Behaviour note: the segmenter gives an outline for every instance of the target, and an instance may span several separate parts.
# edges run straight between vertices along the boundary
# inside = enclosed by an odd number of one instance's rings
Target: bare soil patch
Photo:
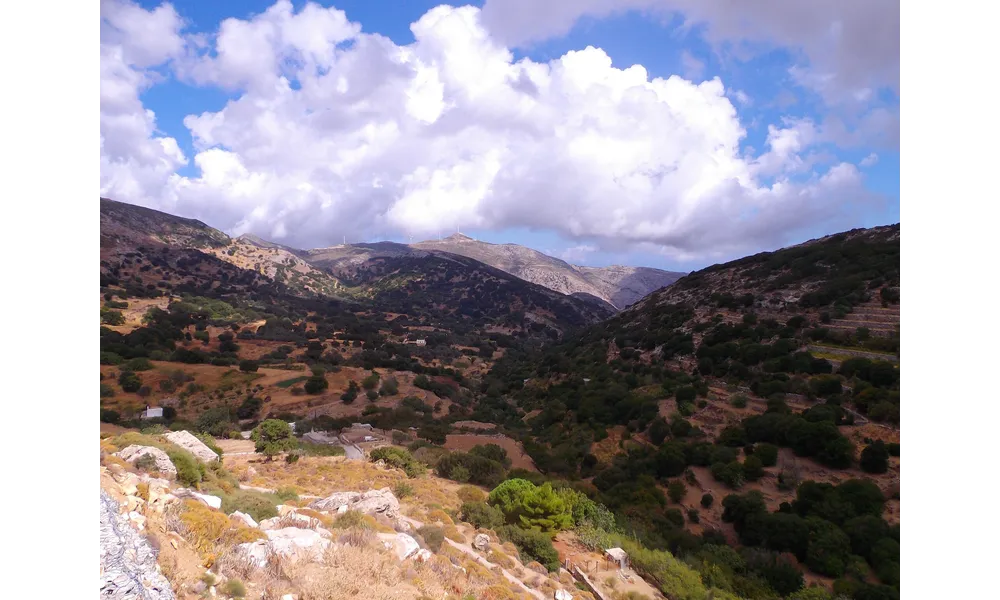
[[[520,468],[538,472],[530,457],[524,451],[520,443],[510,438],[500,435],[466,434],[449,434],[444,447],[450,450],[466,451],[477,445],[495,444],[505,449],[512,462],[512,468]]]

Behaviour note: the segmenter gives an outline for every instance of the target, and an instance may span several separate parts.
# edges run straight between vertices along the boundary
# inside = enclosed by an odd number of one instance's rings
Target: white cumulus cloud
[[[474,7],[438,6],[411,25],[416,42],[402,47],[377,34],[366,34],[341,11],[309,3],[299,10],[281,0],[265,12],[247,19],[226,19],[210,38],[189,36],[177,47],[180,22],[167,4],[151,12],[118,2],[111,7],[149,13],[143,27],[120,27],[102,38],[102,194],[199,218],[233,233],[250,232],[304,248],[394,233],[421,237],[456,229],[523,227],[549,230],[580,241],[579,247],[613,250],[655,247],[679,257],[713,256],[796,240],[799,232],[819,225],[852,226],[858,212],[879,199],[866,192],[856,167],[839,162],[822,171],[802,156],[822,137],[813,123],[789,121],[769,129],[767,152],[746,157],[739,147],[745,132],[723,82],[716,78],[696,83],[679,76],[652,79],[641,65],[618,70],[604,51],[590,46],[545,63],[519,59],[483,23],[484,13]],[[194,139],[196,176],[175,173],[187,160],[173,139],[156,132],[154,115],[143,107],[137,94],[151,80],[147,70],[165,64],[190,85],[219,86],[235,96],[220,109],[189,116],[183,121]],[[109,8],[108,27],[121,22]],[[149,51],[135,50],[146,39]]]

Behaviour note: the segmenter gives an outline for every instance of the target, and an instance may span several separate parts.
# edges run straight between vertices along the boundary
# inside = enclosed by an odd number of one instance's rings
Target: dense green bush
[[[503,513],[497,508],[490,505],[484,502],[467,502],[462,504],[461,508],[460,517],[463,521],[470,523],[478,528],[496,529],[504,524],[505,520]]]
[[[888,460],[890,455],[885,444],[881,440],[877,440],[863,449],[860,458],[859,465],[862,470],[868,473],[876,474],[887,473],[889,466]]]
[[[408,477],[417,477],[426,473],[426,467],[422,464],[414,459],[410,452],[404,449],[387,446],[374,449],[370,454],[370,458],[371,462],[383,461],[390,466],[401,469],[405,472]]]
[[[535,560],[544,566],[548,571],[553,572],[558,570],[560,565],[558,553],[553,546],[549,536],[539,531],[529,531],[513,525],[506,525],[499,528],[497,532],[501,540],[512,543],[518,548],[522,561]]]
[[[472,453],[453,452],[440,458],[436,465],[436,470],[440,476],[464,483],[468,482],[489,487],[497,485],[506,477],[506,471],[501,463]],[[458,477],[459,472],[468,478]]]

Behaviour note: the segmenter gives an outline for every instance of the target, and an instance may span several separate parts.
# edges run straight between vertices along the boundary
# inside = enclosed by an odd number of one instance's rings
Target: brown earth
[[[512,463],[512,468],[519,468],[538,472],[530,457],[524,452],[523,448],[519,442],[505,436],[476,434],[449,434],[444,447],[450,450],[466,451],[477,445],[495,444],[505,449]]]

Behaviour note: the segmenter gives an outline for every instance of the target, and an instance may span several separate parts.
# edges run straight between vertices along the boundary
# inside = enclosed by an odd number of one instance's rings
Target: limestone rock
[[[200,460],[207,462],[211,462],[219,460],[219,455],[202,442],[195,436],[186,430],[172,432],[165,434],[166,439],[172,443],[190,452]]]
[[[315,501],[309,504],[309,507],[321,511],[340,512],[340,507],[347,507],[354,502],[362,495],[358,492],[336,492],[327,497]],[[345,508],[344,511],[348,510]]]
[[[176,469],[167,454],[163,451],[157,448],[149,446],[134,445],[130,445],[114,455],[126,461],[133,464],[144,456],[148,455],[152,456],[155,462],[155,467],[157,471],[171,479],[176,479]]]
[[[573,597],[571,593],[567,591],[562,589],[557,589],[554,594],[554,600],[572,600]]]
[[[363,493],[353,492],[338,492],[324,498],[312,502],[309,507],[317,510],[331,512],[342,512],[346,510],[354,510],[371,515],[383,515],[393,520],[399,515],[399,502],[389,487],[378,490],[371,490]],[[346,509],[340,508],[344,506],[348,507]]]
[[[489,546],[490,540],[488,534],[480,533],[475,536],[473,543],[473,547],[478,550],[482,551],[486,551]]]
[[[266,566],[268,553],[273,552],[286,556],[293,556],[314,559],[321,558],[324,551],[330,546],[331,542],[315,530],[291,527],[265,531],[268,539],[238,545],[239,551],[248,559],[260,567]]]
[[[414,554],[413,559],[418,562],[425,562],[430,559],[433,555],[431,551],[426,549],[421,549]]]
[[[401,561],[417,553],[421,548],[414,538],[404,533],[397,533],[395,534],[379,534],[378,536],[382,541],[386,548],[394,551],[397,557]]]
[[[222,500],[218,497],[206,494],[204,494],[185,488],[182,488],[175,490],[174,495],[179,498],[188,498],[197,500],[208,506],[217,510],[221,508]]]
[[[101,571],[100,595],[102,599],[121,600],[174,600],[175,596],[169,583],[158,569],[156,551],[149,543],[129,522],[129,517],[119,514],[120,506],[103,488],[101,494],[100,535],[101,549],[100,553]]]
[[[248,527],[253,528],[257,528],[258,524],[251,516],[245,513],[239,511],[235,511],[229,515],[229,516],[242,522]]]
[[[281,529],[287,527],[298,527],[308,529],[313,529],[318,527],[322,524],[318,519],[292,512],[286,512],[284,515],[263,520],[259,523],[259,528],[263,530],[270,530]]]

